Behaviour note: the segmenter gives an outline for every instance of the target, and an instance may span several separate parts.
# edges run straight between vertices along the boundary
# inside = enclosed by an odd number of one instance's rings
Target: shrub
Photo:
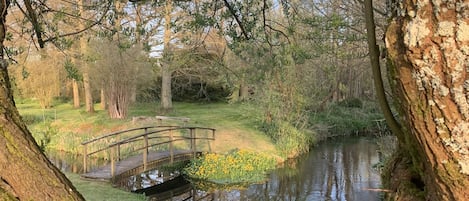
[[[23,117],[22,118],[26,125],[31,125],[42,122],[43,121],[43,117],[36,115],[25,114],[21,116]]]
[[[235,183],[264,181],[266,172],[274,168],[276,164],[275,159],[264,154],[243,150],[236,150],[226,155],[210,153],[192,161],[189,166],[185,168],[183,172],[191,178],[206,180],[220,184]]]
[[[348,107],[358,108],[362,108],[363,104],[361,100],[358,98],[350,98],[343,100],[338,103],[339,106]]]
[[[285,121],[277,121],[269,123],[264,123],[263,130],[275,141],[277,148],[282,156],[286,158],[291,158],[295,157],[300,154],[308,151],[310,147],[314,142],[315,134],[306,132],[305,130],[301,130],[293,126],[292,124]]]

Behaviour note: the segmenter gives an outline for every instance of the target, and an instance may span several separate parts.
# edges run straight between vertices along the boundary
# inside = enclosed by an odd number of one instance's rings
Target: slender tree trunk
[[[106,90],[102,89],[100,91],[100,104],[102,109],[105,110],[107,109],[106,98],[105,91]]]
[[[392,187],[397,191],[396,199],[403,196],[400,194],[413,193],[403,187],[407,182],[425,191],[424,200],[468,200],[469,194],[469,84],[468,68],[469,54],[469,19],[467,13],[469,9],[467,2],[462,0],[446,1],[404,0],[389,26],[386,33],[386,43],[390,60],[389,64],[393,82],[392,86],[398,98],[398,105],[403,116],[401,121],[405,131],[399,138],[402,150],[394,166],[402,165],[401,160],[410,164],[408,171],[413,170],[416,176],[409,181],[397,180]],[[391,172],[397,169],[390,167]]]
[[[164,42],[164,49],[163,60],[166,62],[162,62],[161,69],[162,82],[161,91],[161,109],[166,110],[172,110],[172,91],[171,89],[172,75],[171,65],[169,61],[170,54],[171,48],[170,49],[171,31],[171,24],[172,4],[172,0],[167,0],[165,8],[165,19]]]
[[[74,108],[79,108],[80,106],[80,105],[79,88],[78,83],[76,79],[72,79],[72,83],[73,97],[73,102]]]
[[[240,101],[244,101],[248,100],[249,94],[249,88],[247,84],[246,85],[244,81],[240,84],[239,93],[239,99]]]
[[[136,8],[135,9],[135,16],[136,30],[137,28],[136,35],[136,43],[140,45],[141,45],[145,42],[142,41],[141,32],[142,27],[141,12],[141,4],[137,4]],[[139,68],[139,65],[136,65],[135,68],[134,78],[131,84],[132,85],[131,90],[130,103],[135,103],[137,98],[137,84]]]
[[[81,61],[83,73],[83,84],[84,88],[85,104],[85,110],[89,113],[94,113],[94,107],[92,94],[92,90],[90,80],[89,70],[89,66],[86,60],[85,61],[85,57],[88,52],[88,46],[86,37],[82,36],[79,40],[80,41]],[[83,0],[78,0],[79,10],[82,17],[85,15],[84,5]],[[79,25],[79,30],[84,30],[85,27],[84,22],[80,22]]]
[[[84,67],[83,78],[84,91],[85,99],[85,107],[87,112],[90,113],[94,113],[95,110],[94,109],[93,101],[92,92],[90,81],[89,72],[88,74],[89,69],[87,68],[89,68],[87,64],[86,64],[82,67]],[[87,62],[82,62],[85,63]]]

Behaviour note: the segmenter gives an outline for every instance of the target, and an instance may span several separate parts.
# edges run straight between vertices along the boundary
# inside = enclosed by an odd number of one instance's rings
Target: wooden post
[[[117,161],[120,161],[121,158],[120,153],[120,144],[117,144]]]
[[[116,169],[115,164],[116,166],[115,161],[115,147],[112,147],[111,150],[111,157],[110,155],[111,161],[111,177],[114,177],[115,175],[115,167]]]
[[[169,147],[170,155],[170,162],[172,165],[174,161],[174,157],[173,142],[174,138],[173,137],[173,132],[172,130],[168,131],[171,133],[169,133],[170,139]]]
[[[144,146],[145,146],[143,150],[143,159],[144,171],[148,170],[147,169],[147,165],[148,153],[148,135],[144,135]]]
[[[84,173],[87,173],[87,144],[83,144],[83,169]]]
[[[196,150],[196,144],[195,139],[196,141],[195,136],[196,138],[195,128],[190,128],[190,132],[191,144],[191,148],[193,155],[194,159],[196,156],[195,157]]]

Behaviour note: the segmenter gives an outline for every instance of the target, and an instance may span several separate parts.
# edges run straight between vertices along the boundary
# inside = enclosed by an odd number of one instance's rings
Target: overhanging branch
[[[33,26],[34,30],[35,31],[39,46],[44,49],[44,45],[45,43],[42,38],[42,29],[37,19],[37,16],[32,7],[31,0],[24,0],[24,1],[28,15],[27,15]]]
[[[240,28],[242,33],[247,41],[248,40],[250,39],[250,38],[247,32],[246,32],[244,27],[241,21],[237,15],[233,8],[229,3],[227,0],[223,0],[226,7],[227,7],[231,14],[235,19],[237,23]]]

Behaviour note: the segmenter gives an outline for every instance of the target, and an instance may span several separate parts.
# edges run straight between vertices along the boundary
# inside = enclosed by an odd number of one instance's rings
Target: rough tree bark
[[[393,1],[398,5],[386,33],[386,46],[388,50],[389,63],[392,79],[392,86],[397,99],[397,105],[401,114],[401,122],[404,132],[399,138],[401,150],[388,170],[395,175],[402,175],[402,167],[406,168],[408,176],[407,180],[397,179],[392,179],[389,186],[397,192],[392,199],[403,200],[411,193],[416,193],[404,189],[410,185],[423,192],[421,199],[428,200],[469,200],[469,75],[469,5],[467,0],[443,1],[411,0]]]
[[[47,158],[42,152],[24,123],[21,118],[14,103],[10,82],[7,69],[7,62],[4,58],[3,50],[6,31],[6,26],[5,21],[10,0],[4,0],[0,2],[0,200],[84,200],[81,194],[78,193],[71,183]]]
[[[0,59],[0,139],[0,191],[5,191],[10,195],[10,199],[14,197],[19,200],[85,200],[76,190],[71,183],[47,158],[42,152],[23,122],[17,110],[14,102],[7,72],[6,60]],[[0,194],[0,199],[10,200],[4,195]]]

